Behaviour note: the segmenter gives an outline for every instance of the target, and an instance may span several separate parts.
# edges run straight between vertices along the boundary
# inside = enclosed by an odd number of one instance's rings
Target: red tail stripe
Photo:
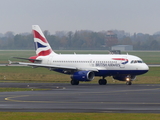
[[[124,61],[128,59],[120,58],[111,58],[114,60],[120,60]]]
[[[45,56],[49,55],[52,51],[50,48],[49,50],[43,51],[42,50],[39,54],[38,52],[38,56]]]
[[[39,56],[31,56],[33,57],[29,57],[29,59],[34,59],[37,60],[35,59]],[[33,60],[28,60],[33,63],[36,61]]]
[[[48,43],[46,39],[40,35],[37,31],[33,30],[34,39],[35,38],[37,38],[41,40],[46,43]]]

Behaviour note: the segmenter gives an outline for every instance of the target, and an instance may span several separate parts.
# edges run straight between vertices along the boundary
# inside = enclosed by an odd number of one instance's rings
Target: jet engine
[[[72,80],[85,81],[89,81],[93,80],[95,75],[93,71],[78,71],[74,73],[71,77]]]
[[[121,81],[132,81],[136,79],[136,76],[134,75],[117,75],[112,77],[115,79]]]

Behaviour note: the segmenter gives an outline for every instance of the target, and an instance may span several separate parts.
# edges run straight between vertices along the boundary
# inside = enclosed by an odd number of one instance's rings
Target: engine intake
[[[75,72],[71,77],[72,80],[85,81],[89,81],[93,80],[95,75],[93,71],[77,71],[79,72]]]

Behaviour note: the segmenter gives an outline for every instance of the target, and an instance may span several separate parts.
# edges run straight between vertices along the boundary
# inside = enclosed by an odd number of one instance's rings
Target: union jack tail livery
[[[46,56],[52,54],[56,54],[52,49],[49,44],[43,33],[38,25],[32,25],[33,34],[34,38],[35,48],[37,56]]]

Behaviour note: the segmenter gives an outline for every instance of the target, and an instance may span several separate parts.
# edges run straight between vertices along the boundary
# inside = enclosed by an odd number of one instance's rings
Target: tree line
[[[56,32],[55,34],[50,34],[50,32],[46,30],[45,29],[44,34],[53,49],[76,50],[101,50],[105,49],[110,50],[112,46],[117,45],[133,45],[134,50],[160,50],[160,34],[158,31],[156,34],[152,35],[140,33],[136,33],[132,35],[123,31],[113,30],[113,32],[117,35],[117,39],[112,39],[108,40],[107,35],[107,31],[96,32],[87,30],[81,30],[73,32],[71,31],[67,32],[63,31]],[[9,31],[4,34],[0,34],[0,49],[3,50],[34,50],[34,46],[33,37],[32,33],[14,34],[15,33]]]

